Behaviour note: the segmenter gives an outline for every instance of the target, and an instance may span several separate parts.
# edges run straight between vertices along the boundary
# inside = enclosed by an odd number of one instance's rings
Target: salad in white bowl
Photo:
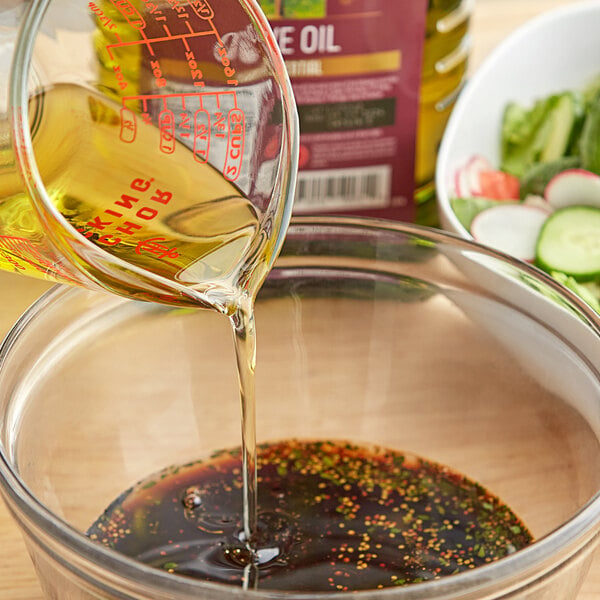
[[[593,0],[548,13],[527,24],[506,40],[492,55],[470,81],[459,100],[448,125],[439,155],[437,173],[438,204],[442,225],[449,230],[537,265],[577,293],[600,313],[600,34],[600,1]]]

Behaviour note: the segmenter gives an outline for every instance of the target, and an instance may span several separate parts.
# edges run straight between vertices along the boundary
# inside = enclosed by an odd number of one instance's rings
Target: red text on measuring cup
[[[158,123],[160,134],[160,151],[166,154],[172,154],[175,150],[175,115],[171,110],[165,109],[159,113]]]
[[[120,110],[120,124],[121,122],[120,136],[120,140],[126,143],[131,143],[135,140],[137,131],[136,118],[135,113],[127,107],[122,107]]]
[[[230,181],[235,181],[239,176],[241,172],[241,167],[244,149],[245,135],[245,114],[239,109],[231,109],[228,114],[228,134],[226,158],[223,173],[224,177]]]
[[[207,163],[210,146],[210,114],[205,110],[202,109],[195,112],[194,119],[194,140],[193,151],[196,161],[203,163]]]
[[[191,7],[198,17],[205,20],[209,20],[214,18],[214,12],[212,8],[209,3],[205,0],[193,0],[189,3]]]
[[[110,0],[115,7],[126,19],[129,25],[136,29],[144,29],[146,26],[145,20],[135,7],[130,0]]]

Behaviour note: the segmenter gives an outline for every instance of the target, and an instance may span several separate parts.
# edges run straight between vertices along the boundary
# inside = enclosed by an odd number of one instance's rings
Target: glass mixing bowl
[[[257,429],[259,442],[292,438],[341,439],[402,450],[440,462],[480,482],[509,505],[531,530],[536,542],[496,562],[436,581],[356,593],[356,599],[466,600],[574,598],[591,559],[600,524],[600,321],[575,297],[534,268],[451,235],[414,226],[350,218],[302,218],[292,222],[284,249],[257,300]],[[11,331],[0,350],[0,489],[23,534],[47,599],[181,600],[330,598],[331,593],[297,593],[242,589],[178,576],[146,566],[87,539],[85,531],[121,491],[165,466],[187,462],[240,444],[239,396],[231,331],[227,319],[213,312],[140,303],[84,289],[57,287],[34,304]]]

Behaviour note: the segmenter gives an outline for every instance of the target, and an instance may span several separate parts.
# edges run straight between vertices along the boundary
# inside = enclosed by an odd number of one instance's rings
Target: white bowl
[[[581,89],[600,73],[600,0],[594,0],[574,4],[545,13],[523,25],[498,46],[468,82],[454,109],[445,132],[438,157],[436,175],[439,214],[442,227],[466,238],[472,237],[457,218],[450,204],[454,188],[453,180],[456,170],[473,156],[484,156],[496,167],[500,161],[500,132],[502,116],[507,102],[514,101],[528,105],[538,98],[560,91]]]

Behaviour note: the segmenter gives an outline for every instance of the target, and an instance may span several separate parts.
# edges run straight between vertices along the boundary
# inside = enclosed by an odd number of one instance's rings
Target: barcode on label
[[[313,171],[306,171],[298,173],[298,179],[294,209],[296,213],[313,211],[318,212],[329,210],[348,210],[385,208],[389,204],[391,192],[391,167],[384,165],[371,167]]]

